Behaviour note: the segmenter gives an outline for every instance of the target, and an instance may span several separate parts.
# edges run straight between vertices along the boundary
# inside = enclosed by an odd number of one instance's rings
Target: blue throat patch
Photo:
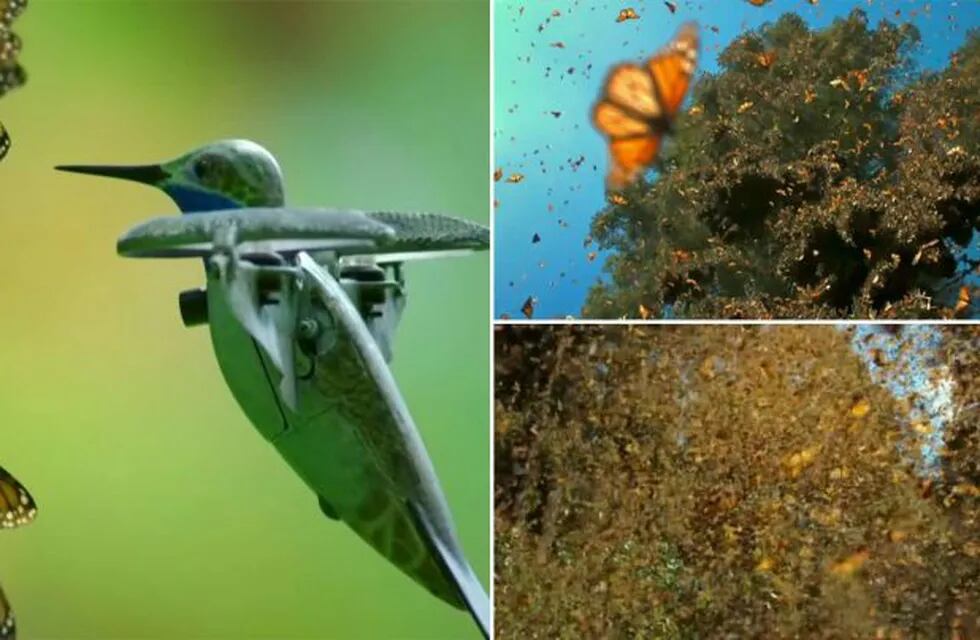
[[[196,213],[227,209],[243,208],[243,204],[219,194],[205,192],[175,185],[162,188],[175,202],[183,213]]]

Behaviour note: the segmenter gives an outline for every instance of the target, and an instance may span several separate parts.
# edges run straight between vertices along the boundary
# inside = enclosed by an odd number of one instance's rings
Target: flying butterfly
[[[15,528],[29,523],[35,518],[37,511],[36,503],[26,488],[2,467],[0,467],[0,528]],[[16,636],[16,626],[12,609],[2,589],[0,589],[0,640],[13,640]]]
[[[620,11],[616,19],[616,23],[621,23],[630,20],[635,20],[639,19],[639,16],[633,8],[625,8]]]
[[[699,43],[698,27],[693,22],[682,25],[673,41],[646,61],[644,66],[626,63],[614,67],[607,77],[600,100],[594,107],[592,116],[595,127],[609,138],[610,168],[607,178],[607,188],[614,190],[622,189],[635,179],[643,170],[654,162],[659,152],[663,135],[671,130],[673,122],[686,95],[697,63]]]
[[[528,319],[532,319],[534,314],[535,307],[536,301],[533,296],[529,296],[526,300],[522,306],[521,310],[523,315]]]

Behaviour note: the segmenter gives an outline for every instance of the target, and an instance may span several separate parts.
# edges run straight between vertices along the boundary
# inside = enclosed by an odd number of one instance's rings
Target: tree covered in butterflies
[[[677,120],[675,135],[659,159],[657,178],[651,183],[640,182],[615,197],[592,221],[592,238],[611,255],[606,262],[607,281],[593,286],[583,310],[584,316],[779,317],[947,317],[977,313],[974,296],[964,279],[977,265],[967,248],[980,221],[980,94],[975,90],[980,71],[980,33],[973,32],[940,73],[917,73],[911,57],[920,38],[915,26],[883,22],[871,29],[863,12],[858,10],[821,31],[811,31],[794,13],[737,38],[719,55],[720,73],[701,76],[692,88],[692,107]]]

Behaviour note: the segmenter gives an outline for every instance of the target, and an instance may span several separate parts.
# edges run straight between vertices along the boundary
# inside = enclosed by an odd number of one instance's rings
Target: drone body
[[[487,249],[488,230],[471,222],[434,214],[291,209],[283,206],[281,173],[271,154],[247,140],[211,144],[168,164],[136,167],[60,167],[65,170],[131,179],[155,185],[169,194],[187,215],[154,219],[132,229],[118,241],[119,254],[137,257],[201,257],[206,265],[206,289],[181,293],[181,312],[186,326],[208,323],[217,360],[230,390],[250,420],[317,496],[322,512],[332,519],[341,520],[391,562],[443,601],[470,611],[485,636],[489,635],[489,599],[465,558],[454,531],[451,516],[428,455],[386,362],[390,360],[393,334],[405,303],[400,263],[406,259]]]

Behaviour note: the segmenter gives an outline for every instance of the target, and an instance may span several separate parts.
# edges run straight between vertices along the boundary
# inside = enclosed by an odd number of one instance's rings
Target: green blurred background
[[[206,329],[183,329],[176,305],[177,292],[201,283],[200,265],[196,261],[125,260],[114,255],[115,238],[145,217],[177,211],[164,195],[142,185],[54,172],[58,163],[139,163],[169,159],[199,144],[227,137],[248,137],[270,148],[284,168],[289,204],[446,211],[486,222],[488,206],[489,9],[486,2],[187,2],[33,0],[13,29],[23,38],[28,84],[0,100],[0,115],[15,145],[0,167],[0,214],[3,362],[0,372],[0,463],[28,486],[40,505],[34,525],[0,533],[0,582],[13,603],[22,638],[476,637],[468,616],[438,601],[376,555],[344,526],[322,517],[314,497],[246,421],[220,377]],[[464,548],[485,586],[489,580],[489,360],[488,255],[413,264],[407,268],[410,301],[398,336],[394,370],[441,478]]]

